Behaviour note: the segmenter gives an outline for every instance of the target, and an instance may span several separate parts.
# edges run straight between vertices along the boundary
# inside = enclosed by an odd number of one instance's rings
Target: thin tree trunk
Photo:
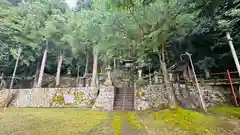
[[[114,61],[113,65],[114,63],[114,69],[115,71],[117,67],[116,63],[116,59],[115,57],[113,63]]]
[[[79,78],[79,74],[80,66],[78,64],[77,73],[77,80],[76,87],[79,87],[80,85]]]
[[[44,52],[41,65],[39,76],[37,86],[37,88],[40,88],[42,83],[42,80],[44,72],[46,61],[48,48],[47,46],[44,51]]]
[[[95,87],[97,82],[96,83],[97,79],[97,73],[98,59],[98,53],[96,47],[94,47],[93,50],[93,65],[92,74],[91,87]]]
[[[85,70],[84,75],[85,77],[88,72],[89,59],[89,55],[87,49],[85,51],[86,55],[85,66]]]
[[[33,88],[36,88],[37,86],[38,78],[37,78],[39,74],[39,62],[37,62],[37,67],[34,77],[33,84]]]
[[[4,107],[4,111],[5,113],[6,109],[11,102],[11,97],[9,96],[13,96],[15,93],[12,92],[11,94],[11,88],[12,90],[14,80],[16,73],[19,61],[22,50],[20,47],[18,50],[18,55],[15,65],[12,78],[11,81],[10,87],[8,91],[7,97]]]
[[[60,84],[60,76],[61,72],[62,60],[62,53],[61,52],[59,53],[58,62],[57,72],[56,79],[56,86],[58,87]]]
[[[239,76],[240,78],[240,65],[237,54],[236,55],[236,51],[232,42],[232,38],[231,38],[229,33],[228,32],[226,33],[229,44],[232,54],[236,67],[238,71]]]
[[[168,75],[168,73],[165,60],[164,54],[162,51],[162,55],[159,51],[159,59],[161,66],[162,71],[164,79],[164,83],[166,87],[166,89],[168,93],[169,107],[171,108],[175,108],[176,106],[176,102],[173,89],[170,81]]]

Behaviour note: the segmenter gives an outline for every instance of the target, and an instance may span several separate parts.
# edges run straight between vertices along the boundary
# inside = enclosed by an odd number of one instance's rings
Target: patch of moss
[[[70,90],[66,90],[67,94],[71,94],[73,92]]]
[[[200,134],[211,135],[215,135],[209,129],[216,126],[217,120],[215,117],[209,115],[205,115],[197,112],[194,112],[190,110],[186,110],[179,108],[177,108],[173,110],[165,110],[157,112],[152,113],[151,115],[155,120],[156,121],[162,121],[164,122],[159,125],[164,125],[163,123],[167,124],[171,126],[178,127],[183,130],[195,134]]]
[[[84,101],[84,96],[85,96],[83,92],[74,92],[74,100],[75,104],[79,104]]]
[[[73,135],[80,134],[78,135],[87,134],[91,130],[108,119],[108,113],[99,111],[95,111],[86,109],[72,108],[63,108],[59,109],[53,108],[10,108],[6,110],[6,114],[2,119],[0,116],[0,134],[3,135],[36,135],[34,134],[41,135]]]
[[[137,91],[136,94],[137,97],[144,97],[145,95],[145,93],[143,92]]]
[[[121,117],[121,112],[116,112],[113,118],[113,125],[114,131],[114,135],[120,135],[122,131],[122,125],[123,121]]]
[[[144,129],[144,127],[140,121],[138,119],[136,115],[136,113],[132,112],[128,112],[127,117],[128,120],[131,125],[131,127],[138,129]]]
[[[211,113],[217,114],[215,115],[226,116],[235,117],[239,119],[240,119],[240,108],[228,106],[221,106],[217,107],[212,107],[207,110]]]
[[[58,96],[54,95],[52,98],[52,101],[57,103],[61,103],[61,104],[65,103],[64,98],[63,96]]]

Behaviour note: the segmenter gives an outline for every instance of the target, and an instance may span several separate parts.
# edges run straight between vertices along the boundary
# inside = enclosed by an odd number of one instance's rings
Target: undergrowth
[[[207,110],[211,113],[213,113],[220,116],[237,117],[236,118],[240,119],[240,108],[228,106],[221,106],[217,107],[212,107]]]

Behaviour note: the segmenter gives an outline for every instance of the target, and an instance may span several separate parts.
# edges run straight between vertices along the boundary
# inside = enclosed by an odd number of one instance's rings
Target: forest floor
[[[240,135],[240,108],[226,107],[216,107],[214,108],[210,108],[207,114],[186,110],[179,108],[172,110],[167,109],[159,111],[153,110],[149,110],[138,112],[123,112],[119,111],[110,113],[90,110],[85,109],[69,108],[20,108],[22,109],[11,108],[7,109],[7,112],[0,114],[0,135]]]

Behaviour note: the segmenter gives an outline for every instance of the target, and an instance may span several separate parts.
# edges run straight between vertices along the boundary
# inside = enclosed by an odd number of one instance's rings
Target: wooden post
[[[11,82],[9,90],[11,90],[13,85],[13,83],[15,76],[18,64],[22,50],[19,46],[18,53],[18,55],[17,60],[15,64],[15,66],[12,78],[11,77]]]
[[[230,84],[230,88],[231,86],[232,93],[234,97],[234,100],[237,107],[238,105],[238,103],[236,95],[234,89],[232,82],[231,76],[229,71],[227,70],[228,77]]]
[[[196,74],[194,66],[192,61],[191,54],[187,52],[186,53],[186,54],[189,58],[191,66],[192,66],[192,70],[194,75],[194,77],[196,84],[197,89],[199,93],[201,103],[204,110],[205,111],[207,111],[205,105],[203,98],[202,93],[199,86]]]
[[[227,31],[227,34],[226,34],[229,45],[233,56],[234,62],[235,60],[236,67],[238,71],[239,76],[240,78],[240,66],[238,58],[233,44],[232,42],[232,38],[231,38],[229,33]]]
[[[11,90],[13,86],[13,83],[15,76],[19,61],[22,50],[23,49],[19,47],[18,52],[18,54],[14,69],[13,75],[11,79],[11,82],[7,97],[4,107],[4,113],[7,107],[10,96]]]

